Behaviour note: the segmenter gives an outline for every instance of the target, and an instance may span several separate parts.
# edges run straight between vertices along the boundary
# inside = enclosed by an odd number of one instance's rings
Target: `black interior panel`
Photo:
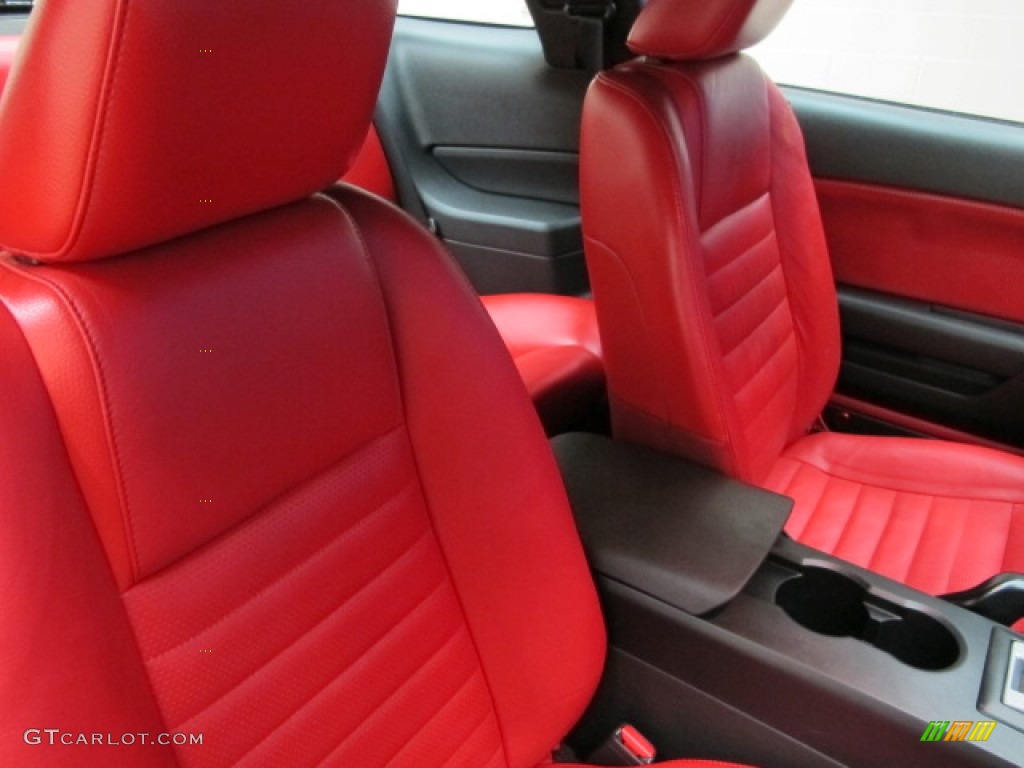
[[[391,160],[402,205],[434,226],[481,293],[532,291],[572,294],[587,291],[577,200],[578,136],[582,99],[590,77],[583,71],[553,69],[545,61],[535,31],[405,18],[399,20],[377,112],[377,125]]]
[[[763,560],[779,536],[794,504],[791,499],[748,485],[676,456],[592,434],[574,433],[559,436],[551,441],[591,566],[608,577],[629,583],[681,610],[700,615],[723,606],[740,591]]]
[[[977,118],[809,90],[788,87],[783,89],[798,117],[806,142],[812,173],[817,178],[839,179],[915,190],[1024,208],[1024,128],[1017,124]]]
[[[886,296],[859,289],[843,288],[839,291],[844,353],[837,391],[849,396],[946,425],[1009,445],[1024,446],[1024,353],[1024,327],[962,312],[950,313],[924,303]]]
[[[438,146],[433,150],[433,158],[458,181],[481,191],[575,205],[579,204],[578,170],[579,160],[576,153],[547,151]]]
[[[699,618],[678,610],[625,583],[598,577],[613,649],[603,688],[574,737],[583,752],[611,722],[630,720],[673,754],[723,754],[716,721],[727,707],[732,750],[722,756],[750,760],[764,766],[819,765],[878,766],[881,754],[885,765],[958,766],[1017,766],[1024,739],[1011,716],[977,709],[993,626],[987,620],[782,538],[774,555],[735,599],[722,610]],[[835,570],[860,585],[861,592],[917,618],[931,632],[937,625],[955,645],[932,648],[922,664],[914,637],[920,626],[910,626],[903,642],[825,633],[804,627],[779,605],[779,591],[800,571],[822,567]],[[979,721],[988,715],[1000,720],[989,742],[923,745],[921,737],[931,720]],[[884,627],[889,618],[869,604],[869,619]],[[900,659],[890,651],[894,646],[907,657]],[[832,610],[827,599],[820,609]]]
[[[999,706],[997,691],[1012,672],[1010,657],[993,641],[1007,630],[953,602],[927,595],[781,536],[738,593],[723,604],[697,616],[675,598],[696,579],[715,580],[715,566],[688,571],[695,557],[679,539],[680,524],[670,515],[699,517],[733,503],[747,515],[771,514],[776,496],[720,476],[717,492],[709,492],[712,472],[689,474],[677,463],[676,495],[691,499],[685,510],[667,498],[656,504],[653,493],[638,492],[642,502],[627,508],[638,477],[647,472],[655,486],[666,467],[658,455],[626,445],[618,452],[589,450],[607,442],[595,437],[582,447],[574,435],[553,441],[563,472],[569,481],[571,503],[598,583],[612,647],[600,692],[569,741],[583,757],[623,721],[636,725],[660,748],[662,759],[691,754],[750,762],[764,767],[836,765],[865,766],[888,765],[913,766],[1018,766],[1024,739],[1018,713]],[[957,722],[958,732],[987,717],[995,718],[985,739],[961,739],[936,746],[923,738],[937,721]],[[601,533],[614,506],[622,509],[621,541]],[[743,522],[725,515],[720,525],[735,528],[741,542]],[[711,554],[727,560],[735,552],[722,547]],[[674,562],[662,554],[674,546],[680,551]],[[587,476],[595,479],[593,492],[584,491]],[[622,553],[631,561],[623,568]]]
[[[771,768],[841,768],[844,764],[827,756],[772,725],[734,706],[728,698],[708,692],[620,649],[612,646],[601,685],[587,713],[568,740],[580,755],[589,754],[606,736],[623,723],[635,724],[657,747],[659,760],[700,756],[704,759],[714,759]],[[771,697],[787,710],[799,708],[787,703],[794,692],[788,689],[775,696],[767,688],[760,688],[767,697]],[[718,675],[739,677],[744,671],[723,666],[717,668]],[[877,744],[865,745],[865,752],[878,750]]]

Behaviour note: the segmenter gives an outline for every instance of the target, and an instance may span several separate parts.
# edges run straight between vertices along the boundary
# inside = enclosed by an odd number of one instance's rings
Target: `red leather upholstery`
[[[590,418],[604,394],[604,377],[595,310],[591,300],[545,294],[502,294],[482,297],[483,303],[502,336],[549,435],[580,427]],[[372,192],[393,203],[397,200],[389,165],[376,129],[372,125],[355,162],[342,181]]]
[[[591,300],[545,294],[502,294],[482,297],[483,303],[502,336],[548,433],[555,434],[578,428],[590,419],[604,395],[604,376],[595,310]],[[341,180],[370,191],[392,202],[396,202],[391,173],[377,132],[372,126],[353,166]]]
[[[672,60],[709,59],[729,54],[758,43],[772,31],[792,4],[792,0],[719,0],[713,3],[706,0],[650,0],[637,19],[629,35],[628,44],[633,53]]]
[[[16,619],[0,635],[0,685],[7,694],[6,705],[0,709],[0,764],[14,766],[177,766],[169,747],[151,746],[144,750],[105,746],[88,747],[87,755],[68,747],[27,746],[22,739],[26,728],[57,728],[76,733],[111,728],[119,733],[160,733],[164,728],[123,604],[71,468],[50,398],[37,371],[37,363],[16,322],[5,308],[0,310],[0,348],[4,361],[0,422],[4,434],[0,444],[0,507],[4,528],[0,540],[0,612]]]
[[[393,203],[397,202],[396,194],[391,170],[378,133],[375,127],[371,125],[361,148],[352,165],[343,177],[342,181],[369,191]]]
[[[600,671],[604,648],[600,617],[557,474],[514,369],[476,301],[429,238],[403,216],[353,192],[343,211],[326,199],[310,200],[121,259],[70,268],[4,265],[0,295],[21,326],[43,375],[59,423],[75,474],[58,472],[58,483],[83,484],[86,503],[32,502],[71,518],[73,531],[95,523],[102,548],[80,538],[22,540],[4,584],[24,585],[28,595],[4,589],[5,611],[46,593],[32,613],[71,643],[88,643],[61,612],[71,596],[109,603],[134,649],[115,667],[142,700],[90,707],[89,730],[123,732],[147,711],[160,710],[159,722],[137,730],[206,733],[215,743],[177,750],[183,759],[214,766],[242,759],[301,766],[333,753],[340,764],[379,764],[406,748],[412,765],[438,765],[462,746],[476,765],[533,765],[581,712]],[[62,722],[51,698],[41,698],[3,718],[2,762],[86,765],[81,753],[42,751],[18,743],[25,723]],[[0,676],[30,668],[44,691],[60,687],[81,653],[56,663],[50,647],[21,634]],[[17,574],[29,563],[66,563],[47,579],[48,592]],[[105,555],[118,582],[86,576],[76,560],[101,561]],[[50,486],[5,476],[5,491],[26,498]],[[264,307],[255,317],[248,302],[223,301],[240,288]],[[514,589],[531,599],[508,600]]]
[[[1024,305],[1019,288],[1024,284],[1024,255],[1019,244],[1024,241],[1024,212],[1016,209],[916,192],[831,180],[820,180],[815,183],[837,282],[844,283],[1024,323]]]
[[[334,161],[352,157],[366,130],[365,96],[378,80],[394,7],[386,0],[341,0],[280,8],[277,0],[216,0],[196,9],[166,0],[85,3],[51,0],[41,5],[0,118],[0,145],[9,148],[68,112],[70,134],[80,139],[82,98],[38,80],[53,65],[107,84],[90,92],[105,135],[63,145],[48,201],[30,195],[21,209],[31,220],[51,205],[72,217],[51,232],[0,215],[0,241],[46,243],[53,232],[72,237],[31,263],[9,249],[0,253],[0,427],[0,612],[10,620],[0,638],[0,766],[306,765],[535,767],[584,709],[601,673],[606,642],[599,607],[554,460],[514,367],[479,302],[436,241],[396,209],[354,188],[308,198],[301,188],[341,170]],[[225,45],[247,62],[249,49],[274,42],[301,60],[335,60],[322,43],[329,39],[358,65],[341,79],[339,99],[363,119],[325,108],[336,144],[283,142],[257,190],[270,209],[240,219],[257,194],[231,182],[198,233],[196,214],[172,202],[153,226],[135,221],[147,204],[111,207],[120,186],[147,188],[135,175],[161,164],[188,170],[232,156],[242,176],[251,165],[225,138],[250,147],[274,137],[281,125],[242,121],[239,105],[250,102],[255,113],[297,107],[291,89],[313,99],[339,78],[335,66],[310,66],[285,90],[257,88],[266,73],[225,62],[225,71],[208,78],[188,76],[169,93],[180,110],[186,85],[202,106],[230,96],[210,146],[198,147],[195,132],[160,147],[168,155],[136,169],[108,149],[109,136],[143,140],[154,88],[165,85],[188,46]],[[154,745],[161,733],[202,734],[203,744]],[[87,73],[113,43],[112,73]],[[27,729],[58,729],[57,743],[33,742]],[[125,247],[159,234],[170,239],[129,253]],[[36,183],[16,174],[8,199]],[[208,22],[218,43],[196,42]],[[72,185],[83,170],[93,192]],[[139,160],[145,148],[130,146],[124,155]],[[45,42],[67,41],[56,56]],[[264,24],[286,34],[268,40]],[[82,733],[89,744],[62,745]],[[151,124],[156,140],[171,135]]]
[[[530,294],[514,298],[507,296],[484,300],[507,343],[548,432],[554,434],[574,428],[585,421],[596,407],[604,392],[604,382],[593,302],[581,299]],[[376,129],[371,125],[358,153],[342,181],[367,190],[393,203],[397,202],[391,171]],[[18,43],[18,37],[0,38],[0,91]]]
[[[603,369],[594,303],[587,299],[541,294],[502,294],[482,297],[483,303],[502,336],[548,433],[552,435],[587,426],[600,406],[605,392]],[[359,172],[346,174],[344,181],[354,184],[358,181],[373,183],[373,179],[360,176],[372,162],[367,156],[377,151],[373,148],[374,134],[372,130],[357,160],[365,165]],[[326,191],[328,195],[344,194],[345,185],[334,185]]]
[[[351,78],[352,71],[368,66],[380,70],[388,51],[386,32],[392,24],[387,3],[250,3],[243,0],[221,0],[222,13],[211,13],[207,5],[150,0],[140,13],[138,0],[51,0],[34,11],[21,44],[30,54],[19,58],[12,73],[19,87],[4,94],[2,119],[6,129],[0,137],[0,165],[5,177],[0,189],[0,241],[8,249],[49,261],[79,261],[142,247],[311,194],[329,185],[350,165],[367,130],[379,83],[375,78]],[[341,43],[336,32],[339,24],[366,31]],[[246,19],[249,35],[238,35],[239,16]],[[237,85],[249,81],[265,98]],[[33,50],[62,52],[61,56],[32,55]],[[289,144],[303,151],[281,152]]]
[[[654,0],[638,17],[639,51],[681,61],[634,60],[596,78],[584,107],[581,170],[583,224],[588,262],[602,336],[614,431],[621,437],[676,452],[794,497],[797,505],[787,530],[803,541],[926,590],[964,589],[1000,571],[1024,568],[1024,458],[961,445],[831,435],[805,436],[831,393],[839,363],[838,316],[827,248],[799,127],[786,101],[753,61],[739,54],[705,58],[748,44],[749,28],[761,29],[786,3],[709,2],[684,31],[682,20],[694,5],[688,0]],[[631,163],[608,163],[608,153],[628,150]],[[651,40],[660,33],[671,49],[659,51]]]
[[[500,333],[549,433],[556,433],[572,427],[592,411],[604,393],[604,375],[594,303],[588,299],[540,294],[507,294],[482,297],[482,301]]]
[[[763,482],[782,449],[809,428],[832,390],[839,362],[838,316],[824,241],[798,127],[784,100],[750,58],[735,57],[686,65],[633,62],[598,76],[588,95],[583,118],[581,189],[588,266],[596,300],[615,429],[620,436],[676,451],[754,483]],[[607,165],[607,147],[631,147],[631,163]]]
[[[799,540],[924,591],[939,594],[967,589],[999,572],[1024,572],[1024,460],[985,448],[944,442],[894,438],[888,439],[836,434],[818,434],[799,440],[783,454],[765,485],[769,488],[799,500],[786,530]]]

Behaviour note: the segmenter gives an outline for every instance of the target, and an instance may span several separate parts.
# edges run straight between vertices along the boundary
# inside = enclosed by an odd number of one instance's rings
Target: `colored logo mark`
[[[988,740],[996,727],[996,721],[930,721],[920,740],[924,742],[953,741],[962,742],[966,741],[981,742]]]

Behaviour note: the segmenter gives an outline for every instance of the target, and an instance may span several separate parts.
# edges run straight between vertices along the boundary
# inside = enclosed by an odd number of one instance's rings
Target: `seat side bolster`
[[[602,670],[605,650],[604,627],[596,595],[554,459],[532,406],[498,334],[467,282],[441,247],[408,218],[353,189],[338,198],[358,223],[381,277],[400,374],[406,418],[432,521],[480,656],[502,730],[509,766],[533,766],[549,752],[583,711],[595,689]]]
[[[805,433],[821,412],[833,391],[839,370],[841,348],[838,309],[833,275],[816,195],[808,164],[802,133],[793,111],[778,88],[766,78],[772,125],[772,176],[771,195],[775,225],[798,350],[798,390],[788,436],[790,443]]]
[[[0,611],[7,629],[0,633],[0,690],[17,693],[17,706],[0,708],[0,764],[26,766],[175,766],[171,747],[153,745],[132,747],[111,745],[64,746],[59,739],[96,734],[158,734],[164,729],[109,567],[73,475],[48,397],[21,331],[6,309],[0,309],[0,356],[4,360],[0,417],[0,513],[4,535],[0,539]],[[26,729],[61,729],[53,746],[48,743],[52,735]],[[42,743],[28,743],[38,736]]]

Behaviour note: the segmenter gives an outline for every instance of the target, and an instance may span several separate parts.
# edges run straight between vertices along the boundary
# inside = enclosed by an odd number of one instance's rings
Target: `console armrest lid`
[[[589,434],[569,434],[551,440],[589,560],[595,572],[628,585],[693,615],[701,615],[727,603],[742,589],[773,546],[792,508],[791,499],[750,486],[675,456]]]

